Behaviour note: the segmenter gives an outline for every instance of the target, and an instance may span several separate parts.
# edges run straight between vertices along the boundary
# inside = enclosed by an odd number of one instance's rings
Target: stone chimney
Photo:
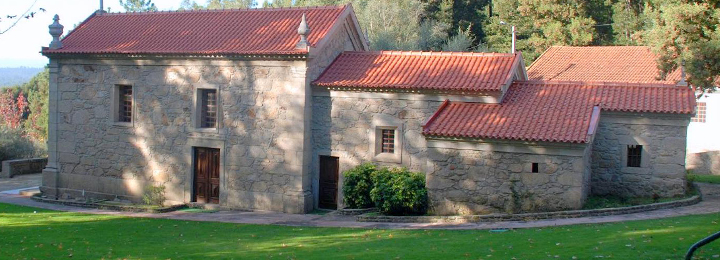
[[[308,45],[307,38],[307,36],[310,32],[310,28],[308,27],[305,14],[303,13],[300,24],[297,31],[300,36],[300,40],[299,41],[296,45],[296,49],[307,49]]]
[[[686,75],[684,67],[684,61],[683,61],[680,68],[681,70],[681,79],[675,84],[678,86],[682,86],[687,87],[688,85],[688,83],[686,81]]]
[[[62,48],[62,42],[60,41],[60,37],[63,33],[64,26],[58,23],[60,17],[56,14],[53,19],[55,21],[49,27],[49,32],[50,34],[53,38],[49,46],[50,49],[57,49]]]

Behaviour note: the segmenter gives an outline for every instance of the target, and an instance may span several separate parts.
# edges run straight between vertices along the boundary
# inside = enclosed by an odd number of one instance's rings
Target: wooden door
[[[219,158],[220,150],[213,148],[204,148],[196,147],[194,156],[195,160],[194,165],[194,192],[193,201],[201,203],[219,203]]]
[[[319,208],[332,209],[337,209],[338,180],[339,180],[338,176],[339,167],[338,158],[329,156],[320,156],[319,197]]]

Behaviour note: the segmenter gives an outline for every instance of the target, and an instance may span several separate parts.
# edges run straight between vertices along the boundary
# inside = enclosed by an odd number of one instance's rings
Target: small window
[[[201,89],[201,120],[200,124],[202,128],[216,128],[217,124],[217,97],[215,89]]]
[[[696,122],[705,123],[706,121],[706,103],[704,102],[698,102],[696,107],[695,116],[694,115],[691,119],[691,122]]]
[[[381,153],[394,153],[395,149],[395,129],[383,129],[381,130],[382,144],[381,149]]]
[[[627,148],[627,167],[641,167],[641,165],[642,145],[628,145]]]
[[[532,168],[531,166],[532,173],[538,173],[539,171],[539,163],[532,163]]]
[[[118,88],[118,106],[119,104],[118,111],[118,122],[132,122],[133,91],[131,86],[124,85],[120,85]]]

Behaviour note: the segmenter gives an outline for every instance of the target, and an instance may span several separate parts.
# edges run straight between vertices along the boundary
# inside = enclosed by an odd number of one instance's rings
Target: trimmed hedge
[[[379,169],[374,165],[369,163],[365,163],[343,173],[345,178],[343,183],[344,187],[344,202],[348,208],[367,208],[373,205],[377,207],[382,213],[389,215],[421,215],[426,213],[427,209],[427,190],[425,186],[425,176],[421,173],[411,172],[404,168],[394,168],[390,169],[386,168]]]
[[[344,178],[343,185],[343,191],[344,195],[343,199],[346,207],[354,209],[363,209],[372,207],[374,204],[370,197],[370,191],[373,187],[373,182],[371,178],[372,173],[376,171],[376,166],[369,163],[365,163],[343,173]]]

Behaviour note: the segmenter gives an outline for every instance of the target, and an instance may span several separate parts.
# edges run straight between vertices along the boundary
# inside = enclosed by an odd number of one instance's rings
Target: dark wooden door
[[[220,150],[213,148],[202,148],[199,147],[195,148],[194,179],[194,196],[193,201],[201,203],[219,203],[219,158]]]
[[[327,209],[337,209],[338,177],[339,166],[337,157],[325,156],[320,156],[319,197],[319,207]]]

